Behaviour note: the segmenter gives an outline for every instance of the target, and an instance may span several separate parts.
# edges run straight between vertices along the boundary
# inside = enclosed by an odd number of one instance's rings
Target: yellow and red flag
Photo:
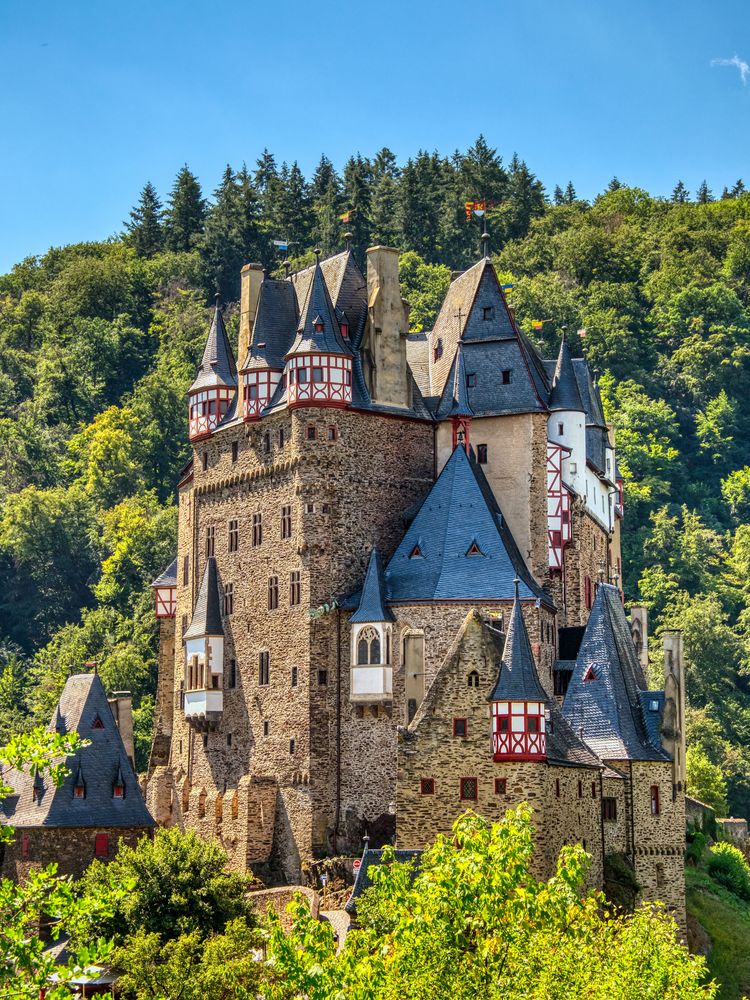
[[[349,210],[339,216],[340,220],[345,223],[350,223],[351,210]]]

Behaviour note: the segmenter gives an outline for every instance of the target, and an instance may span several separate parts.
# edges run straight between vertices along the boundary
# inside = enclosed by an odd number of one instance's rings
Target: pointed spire
[[[454,374],[453,397],[453,403],[449,414],[454,417],[465,416],[471,417],[473,412],[468,399],[468,394],[464,355],[461,341],[459,341],[457,348]]]
[[[78,764],[76,773],[75,784],[74,782],[76,788],[85,788],[85,783],[83,778],[82,771],[81,763],[79,757]]]
[[[224,636],[224,631],[221,619],[221,601],[219,592],[218,575],[217,567],[215,558],[211,557],[207,560],[201,583],[191,623],[183,636],[184,640],[206,636]]]
[[[520,581],[517,575],[514,581],[515,595],[498,678],[489,700],[494,701],[547,701],[547,696],[539,679],[521,609],[519,594]]]
[[[351,354],[350,350],[341,335],[338,321],[319,261],[319,251],[316,251],[316,261],[310,288],[302,315],[299,321],[296,338],[287,356],[303,353],[317,352],[331,354]]]
[[[217,291],[215,298],[215,307],[212,322],[197,375],[189,391],[195,392],[208,388],[220,386],[237,388],[237,371],[235,361],[224,323],[220,303],[220,296]]]
[[[385,588],[382,565],[377,548],[373,547],[370,557],[358,608],[350,619],[350,623],[367,623],[393,621],[393,616],[386,605]]]
[[[574,370],[573,363],[565,327],[563,327],[560,347],[549,400],[549,410],[561,410],[585,412]]]

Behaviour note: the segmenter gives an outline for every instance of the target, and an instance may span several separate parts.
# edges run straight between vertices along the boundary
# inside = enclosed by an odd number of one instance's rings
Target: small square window
[[[327,686],[327,670],[322,669],[318,671],[318,686]]]
[[[328,441],[336,441],[337,439],[338,433],[336,425],[329,425],[327,435]]]
[[[495,778],[494,787],[495,785],[495,795],[503,795],[507,794],[507,778]]]
[[[467,737],[467,718],[453,718],[453,733],[454,737]]]
[[[460,780],[460,798],[464,801],[477,801],[478,795],[478,782],[476,777],[462,777]]]
[[[305,513],[308,514],[314,514],[315,512],[315,507],[314,503],[306,503],[305,508]]]
[[[317,429],[315,425],[308,425],[306,429],[306,437],[308,441],[312,441],[316,440],[317,436]]]
[[[231,447],[231,459],[232,463],[236,463],[238,456],[238,441],[233,441]]]
[[[466,375],[466,383],[467,387],[472,388],[476,386],[476,374],[472,373]]]
[[[527,718],[527,733],[539,733],[539,716],[529,715]]]
[[[502,384],[506,385],[511,383],[512,370],[508,369],[502,371]]]
[[[435,780],[432,778],[422,778],[420,782],[420,793],[423,795],[435,795]]]
[[[297,371],[297,380],[298,384],[306,384],[308,380],[307,376],[307,372],[306,368],[298,368]]]
[[[323,503],[321,509],[323,514],[329,514],[330,512],[330,504],[326,503]]]
[[[488,448],[487,444],[477,444],[477,459],[478,463],[482,465],[487,464],[488,456]]]
[[[495,310],[493,306],[487,306],[483,308],[483,313],[482,315],[483,321],[489,321],[494,320]]]

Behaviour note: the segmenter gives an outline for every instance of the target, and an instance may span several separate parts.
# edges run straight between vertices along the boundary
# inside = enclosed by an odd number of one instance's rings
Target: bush
[[[741,851],[732,845],[724,843],[718,843],[711,850],[707,868],[711,877],[744,901],[750,901],[750,869]]]
[[[688,846],[686,852],[686,858],[688,862],[696,868],[702,859],[705,848],[707,842],[707,838],[704,833],[696,830],[689,839]]]

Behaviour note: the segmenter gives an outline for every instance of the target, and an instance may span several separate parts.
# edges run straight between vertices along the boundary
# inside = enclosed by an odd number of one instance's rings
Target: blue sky
[[[291,0],[274,3],[172,0],[0,0],[0,116],[4,148],[0,157],[0,272],[26,255],[68,242],[102,238],[118,230],[147,178],[165,195],[177,170],[186,161],[210,192],[226,163],[252,165],[264,147],[311,172],[323,151],[339,166],[353,150],[369,155],[388,144],[402,161],[423,147],[447,152],[466,148],[481,131],[507,160],[517,150],[549,190],[572,179],[580,196],[593,197],[614,175],[662,195],[681,177],[692,191],[705,176],[715,191],[743,176],[750,188],[750,74],[750,5],[744,0],[627,0],[480,0],[448,3],[443,0],[379,0],[365,4]],[[711,64],[739,57],[734,65]]]

